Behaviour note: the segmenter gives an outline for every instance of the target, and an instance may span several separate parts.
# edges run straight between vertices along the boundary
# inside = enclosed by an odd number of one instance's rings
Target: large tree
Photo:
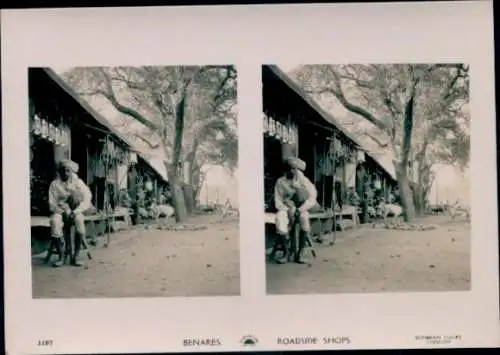
[[[406,220],[412,220],[416,215],[414,199],[414,192],[424,185],[429,188],[432,183],[432,165],[439,161],[460,159],[459,154],[468,156],[468,113],[464,113],[464,106],[468,101],[469,82],[468,77],[468,66],[461,64],[360,64],[358,65],[309,65],[303,67],[294,74],[296,78],[306,91],[314,95],[327,95],[334,98],[346,109],[371,125],[372,129],[368,129],[365,133],[380,145],[388,150],[392,155]],[[416,176],[420,176],[420,181],[413,181]],[[424,191],[416,193],[425,195]]]
[[[172,191],[173,204],[178,222],[184,221],[188,216],[183,185],[184,181],[192,185],[194,191],[188,199],[193,199],[200,187],[203,165],[208,164],[224,165],[233,172],[237,162],[236,109],[236,69],[232,66],[186,66],[148,67],[111,67],[75,68],[64,74],[65,79],[83,96],[102,98],[121,114],[124,122],[140,123],[141,128],[133,130],[136,136],[152,148],[161,148],[166,158],[165,162]]]

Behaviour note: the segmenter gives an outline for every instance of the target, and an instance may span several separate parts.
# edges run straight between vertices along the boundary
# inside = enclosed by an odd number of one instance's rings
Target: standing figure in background
[[[232,206],[229,198],[226,198],[225,202],[221,210],[221,215],[220,220],[224,220],[232,211]]]
[[[57,267],[63,265],[64,245],[64,228],[74,224],[75,230],[75,241],[73,254],[70,256],[71,264],[75,266],[82,266],[83,264],[78,260],[80,251],[82,246],[82,239],[86,237],[84,218],[83,213],[91,207],[92,194],[88,186],[77,176],[79,166],[75,162],[68,160],[63,160],[57,164],[57,176],[51,184],[49,188],[49,206],[51,213],[50,221],[51,233],[51,237],[56,239],[56,246],[60,259],[53,265]]]
[[[313,183],[305,176],[303,172],[306,166],[305,162],[292,156],[285,161],[286,165],[284,175],[278,179],[275,185],[274,194],[275,206],[277,210],[276,219],[276,230],[279,237],[282,241],[286,240],[290,229],[290,221],[295,220],[295,216],[298,216],[301,230],[299,241],[298,252],[295,262],[303,264],[308,262],[304,257],[304,251],[307,241],[311,239],[311,228],[309,216],[309,212],[317,206],[317,190]],[[278,263],[286,263],[286,255],[284,259],[277,260]]]

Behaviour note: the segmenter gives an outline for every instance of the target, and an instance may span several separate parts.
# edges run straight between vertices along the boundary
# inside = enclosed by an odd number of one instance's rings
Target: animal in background
[[[384,200],[381,200],[376,208],[376,220],[373,225],[374,228],[377,221],[383,221],[386,226],[388,227],[389,221],[394,224],[402,217],[403,212],[403,208],[396,204],[391,203],[387,205]]]
[[[460,201],[458,199],[456,202],[448,207],[448,213],[451,220],[456,220],[457,217],[461,216],[465,217],[465,221],[470,221],[470,212],[468,208],[462,205]]]
[[[231,217],[238,216],[239,212],[238,209],[233,207],[229,199],[226,199],[225,203],[222,207],[221,209],[221,213],[220,220],[222,220],[226,218],[227,217]]]
[[[162,204],[158,205],[155,203],[153,203],[150,209],[152,213],[152,217],[157,220],[160,218],[170,218],[174,216],[175,212],[174,208],[170,205],[166,204]]]
[[[444,213],[446,209],[446,206],[442,205],[432,205],[434,206],[430,206],[430,211],[433,213],[431,214],[438,215]]]
[[[148,213],[150,219],[154,220],[157,226],[162,228],[163,223],[161,222],[165,222],[168,224],[170,219],[175,216],[175,211],[173,207],[167,204],[163,204],[159,205],[154,202],[149,206]]]

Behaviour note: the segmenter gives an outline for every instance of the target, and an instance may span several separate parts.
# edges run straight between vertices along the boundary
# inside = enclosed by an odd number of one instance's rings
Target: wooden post
[[[346,199],[346,191],[347,191],[346,187],[347,183],[346,168],[346,158],[345,154],[343,154],[342,159],[342,178],[341,193],[342,205],[343,207]]]
[[[325,208],[325,178],[326,156],[326,144],[323,144],[322,166],[322,207]]]
[[[387,181],[385,177],[383,177],[382,180],[382,185],[383,183],[382,189],[383,187],[383,192],[384,200],[387,202],[385,203],[389,203],[388,200],[387,185]]]
[[[109,215],[108,206],[109,202],[108,187],[109,160],[109,151],[108,147],[109,137],[106,133],[105,140],[105,154],[104,156],[105,160],[105,164],[104,168],[105,172],[104,193],[105,224],[106,234],[106,242],[105,247],[108,247],[110,243],[110,230]]]
[[[364,205],[363,211],[363,215],[364,223],[367,223],[368,219],[368,212],[369,202],[370,202],[368,197],[367,194],[369,192],[370,188],[371,173],[367,166],[365,164],[364,174],[363,185],[363,207]]]
[[[138,217],[137,194],[137,174],[136,165],[134,164],[130,166],[128,184],[127,184],[129,195],[132,201],[133,213],[133,223],[134,225],[138,224]]]
[[[313,177],[314,185],[317,186],[316,184],[317,180],[317,166],[316,157],[317,159],[316,151],[317,145],[313,143],[313,162],[314,166],[313,171]]]
[[[358,185],[356,190],[358,195],[361,209],[361,218],[360,222],[361,222],[365,223],[366,219],[366,209],[365,186],[365,168],[364,163],[361,163],[359,167],[358,175],[357,180]]]
[[[158,204],[158,183],[157,185],[158,181],[156,177],[154,180],[154,191],[156,203]]]
[[[89,184],[90,180],[90,171],[89,156],[89,150],[87,140],[86,142],[85,148],[86,152],[86,162],[85,162],[87,166],[86,173],[86,183]]]
[[[336,183],[335,179],[336,175],[336,163],[337,153],[335,141],[336,141],[335,135],[332,135],[332,139],[331,143],[333,146],[333,152],[332,157],[333,163],[333,178],[332,199],[333,227],[333,231],[332,240],[330,241],[330,245],[334,245],[336,238],[336,228],[337,228],[335,211],[336,197]]]

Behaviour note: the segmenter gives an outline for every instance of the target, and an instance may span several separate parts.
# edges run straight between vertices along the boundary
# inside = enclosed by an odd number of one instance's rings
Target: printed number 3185
[[[52,340],[42,339],[44,340],[39,340],[38,342],[38,346],[42,346],[44,347],[51,346],[53,345],[53,341]]]

